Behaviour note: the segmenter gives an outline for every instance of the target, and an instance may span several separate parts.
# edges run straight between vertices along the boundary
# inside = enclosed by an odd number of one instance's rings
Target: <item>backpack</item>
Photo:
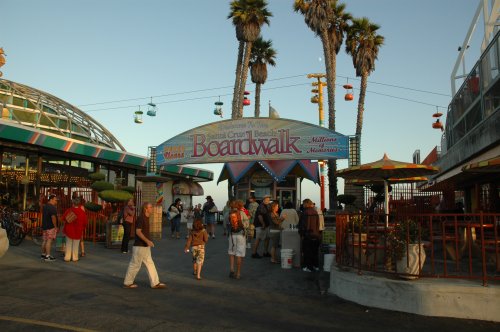
[[[170,206],[168,211],[167,212],[167,220],[170,221],[176,217],[179,213],[179,210],[174,206]],[[174,211],[172,211],[172,208],[174,208]]]
[[[242,221],[241,218],[240,212],[238,212],[238,216],[237,221],[234,221],[230,219],[231,227],[231,233],[238,233],[244,230],[244,226]]]
[[[218,209],[214,203],[213,202],[213,206],[207,211],[210,213],[217,213],[218,211]]]

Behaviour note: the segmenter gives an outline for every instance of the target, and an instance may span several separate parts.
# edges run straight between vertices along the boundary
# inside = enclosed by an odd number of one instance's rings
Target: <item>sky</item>
[[[78,107],[110,130],[129,152],[146,156],[148,146],[157,146],[172,137],[192,128],[220,120],[213,112],[214,104],[219,98],[223,102],[224,119],[230,118],[238,46],[232,21],[227,19],[230,0],[198,1],[140,0],[0,0],[1,24],[0,45],[7,55],[7,64],[2,68],[3,78],[50,93]],[[365,17],[380,26],[379,34],[385,37],[385,43],[380,49],[375,70],[368,79],[361,149],[361,163],[380,160],[385,152],[393,160],[411,162],[414,150],[420,149],[422,160],[441,140],[441,132],[431,127],[436,106],[445,114],[451,99],[451,73],[478,4],[476,0],[350,0],[345,2],[347,11],[355,17]],[[306,78],[307,73],[325,73],[321,41],[305,25],[303,17],[292,10],[293,0],[269,0],[268,9],[273,13],[269,25],[262,28],[263,39],[271,39],[277,52],[276,66],[268,68],[268,80],[261,88],[261,116],[268,116],[268,102],[285,118],[318,124],[317,105],[310,103],[312,80]],[[355,131],[359,81],[343,45],[337,57],[336,132],[352,136]],[[192,165],[214,171],[214,181],[202,184],[206,194],[212,195],[217,205],[222,207],[227,199],[227,182],[216,183],[223,164]],[[156,118],[144,115],[144,124],[134,124],[133,113],[140,108],[144,111],[151,100],[159,106]],[[319,202],[319,187],[306,179],[302,185],[302,197]],[[465,56],[467,72],[479,56],[479,39],[474,38]],[[343,83],[354,84],[354,102],[344,101]],[[254,116],[253,99],[252,105],[244,108],[244,116]],[[252,100],[255,87],[249,78],[246,83]],[[338,160],[338,169],[347,168],[347,160]],[[204,197],[194,197],[194,203],[204,202]],[[343,193],[343,181],[339,178],[339,193]]]

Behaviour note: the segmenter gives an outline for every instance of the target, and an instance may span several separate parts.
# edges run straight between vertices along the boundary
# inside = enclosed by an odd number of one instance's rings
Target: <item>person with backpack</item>
[[[241,275],[241,270],[242,260],[245,256],[246,250],[246,239],[245,230],[249,225],[249,220],[245,213],[237,209],[232,209],[229,215],[229,219],[231,227],[230,232],[228,239],[229,245],[228,252],[230,260],[230,269],[229,278],[240,279]]]
[[[128,245],[130,237],[131,227],[134,221],[135,213],[135,207],[133,198],[128,200],[127,204],[121,211],[118,217],[118,222],[123,225],[124,230],[121,247],[121,252],[125,254],[128,253]]]
[[[195,275],[197,280],[201,280],[201,271],[203,266],[205,254],[205,246],[208,240],[208,234],[204,228],[201,219],[196,219],[193,224],[193,231],[189,234],[184,250],[185,254],[189,252],[189,248],[191,247],[193,260],[193,275]]]
[[[81,240],[83,232],[87,224],[87,217],[84,211],[80,207],[80,199],[78,196],[72,200],[72,207],[68,208],[64,213],[61,219],[65,221],[63,231],[66,237],[65,242],[65,252],[64,261],[67,262],[73,261],[75,262],[79,260],[78,253],[80,240]]]

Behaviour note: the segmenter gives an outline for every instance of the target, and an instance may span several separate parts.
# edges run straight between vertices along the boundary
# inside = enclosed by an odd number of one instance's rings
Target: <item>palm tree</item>
[[[365,17],[360,19],[353,19],[352,24],[348,29],[346,41],[346,52],[352,56],[353,65],[356,71],[356,76],[361,78],[361,83],[358,104],[358,109],[356,127],[356,137],[359,148],[361,142],[361,136],[363,123],[364,105],[368,77],[375,69],[375,60],[377,60],[379,51],[384,42],[384,37],[376,33],[380,26],[370,22],[368,18]],[[357,159],[360,161],[360,155]]]
[[[336,131],[335,130],[335,100],[336,74],[336,57],[340,50],[346,33],[349,26],[349,21],[353,18],[350,13],[345,12],[346,5],[342,3],[338,3],[337,1],[331,1],[330,4],[331,8],[330,15],[328,19],[329,23],[328,32],[328,38],[330,46],[330,50],[331,54],[330,61],[331,76],[332,82],[330,83],[332,92],[331,105],[330,104],[330,94],[329,97],[329,129]]]
[[[329,129],[335,131],[335,87],[336,65],[336,56],[339,52],[348,23],[352,16],[345,12],[345,4],[339,4],[337,0],[295,0],[294,5],[294,10],[304,15],[304,19],[307,26],[321,39],[325,61],[325,65],[327,85],[329,123]],[[329,187],[329,199],[330,207],[336,207],[336,202],[337,186],[335,174],[336,168],[336,160],[328,160],[329,167],[328,171]]]
[[[264,40],[261,36],[254,41],[252,48],[250,60],[251,76],[252,82],[256,84],[255,97],[255,117],[260,117],[260,99],[261,85],[265,83],[267,79],[267,64],[274,66],[276,65],[275,61],[277,52],[272,47],[272,40]]]
[[[337,0],[294,0],[294,11],[299,12],[304,16],[304,20],[307,26],[321,39],[325,61],[325,68],[326,72],[328,103],[329,125],[335,127],[334,118],[334,85],[332,85],[333,79],[331,67],[331,57],[332,55],[330,43],[328,36],[329,18],[333,15],[331,14],[332,8],[331,3]],[[329,168],[328,174],[329,184],[329,199],[330,207],[335,207],[336,184],[336,180],[334,172],[335,167],[331,168],[331,164],[336,165],[335,159],[332,161],[328,160]]]
[[[230,7],[230,12],[227,18],[232,18],[233,25],[235,26],[237,38],[239,42],[239,48],[236,73],[235,85],[232,106],[232,118],[241,118],[243,115],[243,99],[250,59],[250,56],[253,42],[259,37],[261,28],[264,23],[269,24],[269,18],[273,14],[266,9],[267,3],[265,0],[236,0],[231,2]]]
[[[330,61],[331,61],[330,66],[331,73],[330,78],[331,81],[327,81],[327,86],[332,86],[328,91],[328,105],[329,123],[328,128],[334,132],[336,128],[335,99],[336,77],[336,57],[340,50],[348,27],[349,27],[349,22],[352,18],[351,14],[345,11],[345,4],[332,1],[330,4],[331,8],[328,31],[328,38],[330,45],[330,50],[331,54]],[[329,194],[329,203],[330,207],[337,207],[336,200],[338,194],[336,173],[337,167],[336,159],[330,159],[328,162],[328,174],[329,184],[328,188]]]

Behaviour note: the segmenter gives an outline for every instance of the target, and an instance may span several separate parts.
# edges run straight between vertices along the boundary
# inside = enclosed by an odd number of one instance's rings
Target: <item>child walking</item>
[[[197,280],[201,280],[201,272],[204,261],[205,253],[205,246],[208,240],[208,234],[204,228],[201,219],[196,219],[193,223],[193,227],[191,232],[188,237],[184,250],[185,253],[189,252],[189,247],[192,246],[193,268],[193,275],[195,275]]]

